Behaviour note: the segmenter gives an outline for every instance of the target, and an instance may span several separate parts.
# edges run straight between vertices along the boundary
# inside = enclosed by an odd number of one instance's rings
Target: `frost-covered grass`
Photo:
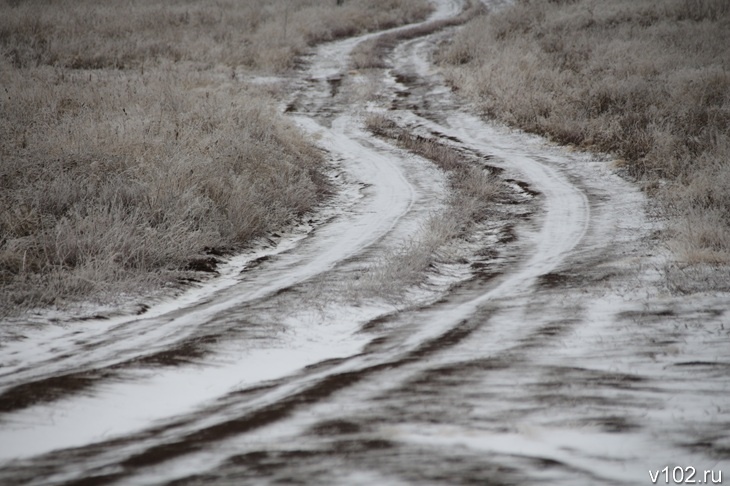
[[[334,0],[170,1],[32,1],[0,3],[0,316],[28,308],[149,289],[179,279],[197,261],[206,267],[206,253],[236,250],[313,208],[329,191],[322,172],[324,159],[302,133],[273,109],[280,92],[276,86],[253,86],[240,81],[242,73],[272,74],[295,68],[299,56],[316,43],[425,18],[431,9],[424,0],[364,0],[335,7]]]
[[[411,286],[419,284],[424,277],[424,272],[435,261],[450,260],[444,251],[447,246],[467,234],[494,213],[494,207],[507,194],[501,180],[488,169],[479,166],[475,159],[436,139],[416,135],[406,128],[399,126],[393,119],[381,114],[372,114],[364,120],[369,131],[385,139],[393,141],[402,148],[432,162],[445,172],[447,179],[448,197],[444,209],[431,215],[425,222],[416,236],[402,246],[385,255],[380,264],[371,269],[360,284],[362,288],[385,289],[385,294],[396,299]]]
[[[676,223],[669,241],[678,259],[691,263],[730,264],[730,97],[730,3],[724,0],[566,0],[554,1],[518,0],[514,5],[473,20],[438,55],[450,84],[475,101],[483,114],[559,142],[615,154],[618,164],[644,183],[649,192],[657,196]]]
[[[0,4],[0,40],[6,61],[17,67],[30,67],[44,65],[74,69],[139,69],[162,60],[198,62],[207,67],[219,64],[271,71],[286,70],[296,65],[298,56],[315,44],[364,32],[389,28],[422,19],[432,10],[425,0],[369,0],[347,1],[337,8],[334,0],[203,0],[142,0],[97,2],[92,0],[32,0],[22,1],[8,0]]]

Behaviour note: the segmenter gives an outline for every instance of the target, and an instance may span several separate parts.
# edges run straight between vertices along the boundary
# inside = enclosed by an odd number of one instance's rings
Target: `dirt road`
[[[349,52],[374,34],[321,46],[307,62],[281,106],[329,153],[337,195],[313,217],[273,237],[275,245],[233,259],[221,269],[221,276],[174,300],[150,306],[142,315],[66,322],[29,331],[0,349],[0,484],[227,484],[270,483],[341,484],[651,484],[651,475],[667,467],[695,468],[697,481],[730,473],[730,300],[726,294],[677,296],[668,293],[662,271],[665,255],[642,192],[616,174],[606,160],[551,145],[542,140],[479,120],[445,85],[429,58],[439,42],[454,32],[444,29],[400,42],[383,53],[390,68],[359,72],[350,68]],[[431,163],[367,132],[362,121],[372,113],[383,113],[414,134],[458,150],[498,174],[507,194],[486,220],[449,247],[450,255],[429,266],[421,280],[396,297],[364,291],[363,280],[380,264],[418,239],[429,218],[449,205],[447,176]],[[430,22],[458,15],[464,5],[459,0],[440,0]]]

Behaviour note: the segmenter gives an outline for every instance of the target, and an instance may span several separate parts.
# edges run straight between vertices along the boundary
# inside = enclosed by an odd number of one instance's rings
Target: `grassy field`
[[[58,305],[77,300],[110,299],[122,292],[138,293],[174,283],[192,269],[204,267],[211,253],[234,251],[312,209],[328,193],[323,156],[289,122],[273,110],[281,87],[241,83],[241,73],[277,74],[296,67],[301,55],[315,43],[414,21],[428,15],[429,5],[423,0],[363,0],[336,7],[334,0],[105,1],[7,1],[0,3],[0,289],[0,317],[36,306]]]
[[[730,262],[730,1],[717,0],[518,0],[514,5],[473,20],[439,51],[439,60],[452,86],[476,103],[482,114],[534,133],[545,135],[557,142],[614,154],[617,164],[642,183],[648,192],[656,197],[673,222],[666,240],[680,263],[722,266]]]

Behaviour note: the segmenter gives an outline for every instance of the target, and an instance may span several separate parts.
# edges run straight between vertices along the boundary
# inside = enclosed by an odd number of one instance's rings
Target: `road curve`
[[[351,484],[643,484],[648,472],[672,464],[717,471],[728,466],[730,410],[726,350],[730,340],[727,298],[709,295],[694,304],[666,295],[657,268],[662,261],[652,242],[653,223],[647,218],[642,194],[597,158],[549,145],[542,140],[483,122],[449,91],[429,61],[430,52],[452,31],[438,31],[398,43],[387,55],[392,67],[375,73],[351,72],[347,57],[355,46],[379,33],[320,46],[298,81],[289,105],[291,116],[329,152],[340,193],[320,214],[321,225],[292,232],[270,255],[251,255],[232,266],[228,281],[215,283],[186,302],[169,303],[138,317],[69,323],[58,329],[43,329],[3,348],[0,374],[0,482],[10,484],[232,484],[262,483]],[[488,276],[474,270],[446,278],[437,267],[427,270],[444,285],[414,291],[395,307],[388,299],[349,297],[361,275],[417,234],[430,215],[448,204],[446,176],[429,163],[364,131],[361,119],[371,111],[385,112],[414,132],[432,134],[457,150],[483,156],[508,186],[526,197],[503,204],[511,239],[493,240],[474,236],[464,251],[489,250]],[[464,2],[441,0],[430,22],[459,14]],[[378,96],[365,100],[357,94],[366,82]]]

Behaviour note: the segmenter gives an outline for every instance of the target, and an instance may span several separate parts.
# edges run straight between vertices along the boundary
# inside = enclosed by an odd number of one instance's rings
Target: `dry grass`
[[[398,146],[431,161],[446,173],[449,192],[449,198],[444,210],[430,216],[418,233],[413,239],[384,257],[383,261],[368,272],[360,283],[360,290],[376,289],[396,300],[409,288],[421,282],[425,271],[434,261],[450,262],[448,246],[471,232],[475,225],[486,220],[492,212],[493,207],[506,195],[503,184],[488,168],[482,167],[473,155],[464,153],[433,138],[415,135],[408,129],[398,126],[393,120],[382,114],[374,114],[366,118],[366,127],[373,133],[385,139],[394,141]]]
[[[142,0],[97,2],[92,0],[30,0],[24,1],[6,0],[0,7],[0,42],[9,61],[17,67],[49,65],[74,69],[136,69],[161,60],[197,62],[207,66],[220,64],[272,71],[286,70],[296,65],[298,56],[315,44],[368,31],[388,28],[423,19],[431,9],[424,0],[371,0],[349,1],[335,9],[333,0],[223,0],[195,2],[190,0]]]
[[[277,88],[249,86],[236,80],[235,72],[278,72],[295,66],[297,57],[313,43],[415,20],[429,13],[422,0],[366,0],[335,8],[326,0],[220,1],[99,1],[8,1],[0,4],[0,293],[0,316],[29,308],[141,290],[183,277],[191,263],[211,252],[234,250],[312,209],[329,191],[322,172],[324,159],[302,134],[273,110]]]
[[[452,85],[477,102],[483,113],[525,130],[549,136],[556,141],[615,154],[630,174],[643,181],[652,194],[657,195],[669,213],[677,217],[677,232],[673,244],[679,258],[687,262],[730,263],[730,131],[730,3],[724,0],[619,0],[608,2],[597,0],[544,1],[520,0],[513,7],[473,20],[439,53],[440,61]]]
[[[133,79],[121,73],[67,73],[62,81],[54,69],[35,69],[33,78],[13,70],[3,71],[3,84],[15,93],[12,102],[4,104],[3,121],[16,121],[2,124],[2,193],[0,275],[13,305],[48,303],[73,294],[82,297],[95,287],[162,269],[181,269],[206,247],[237,247],[311,209],[327,188],[319,171],[323,159],[289,123],[271,110],[262,94],[241,84],[211,85],[207,76],[169,70],[163,74],[152,70]],[[58,288],[65,274],[70,278],[68,289]]]

